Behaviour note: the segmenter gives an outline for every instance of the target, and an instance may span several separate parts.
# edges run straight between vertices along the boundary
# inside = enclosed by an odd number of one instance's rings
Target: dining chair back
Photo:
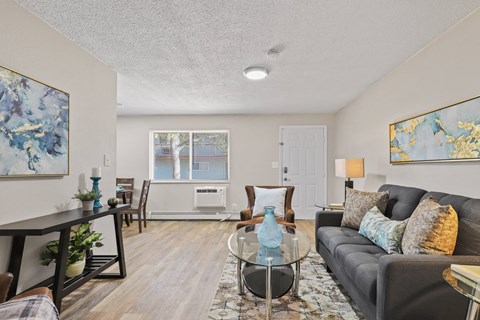
[[[125,210],[121,211],[123,215],[137,214],[138,217],[139,229],[140,234],[142,231],[142,214],[143,216],[143,223],[145,228],[147,227],[146,216],[146,210],[149,191],[151,181],[149,180],[144,180],[143,183],[139,200],[138,207],[136,208],[132,208]]]
[[[116,178],[116,184],[117,188],[119,186],[123,187],[126,192],[125,194],[122,194],[122,198],[127,200],[126,204],[127,203],[131,204],[133,199],[134,183],[134,178]],[[118,194],[117,197],[121,197]]]

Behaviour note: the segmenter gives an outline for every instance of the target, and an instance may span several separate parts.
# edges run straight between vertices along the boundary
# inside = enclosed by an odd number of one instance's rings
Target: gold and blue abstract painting
[[[480,96],[427,113],[399,122],[390,125],[390,163],[394,164],[423,162],[434,161],[457,161],[480,160]]]
[[[60,176],[69,174],[69,95],[62,91],[30,78],[4,67],[0,66],[0,177],[33,176]]]

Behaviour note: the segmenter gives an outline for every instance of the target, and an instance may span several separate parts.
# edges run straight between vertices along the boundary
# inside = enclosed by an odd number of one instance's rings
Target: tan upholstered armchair
[[[254,186],[248,185],[245,188],[247,194],[248,204],[248,208],[241,211],[240,216],[241,222],[237,225],[237,229],[238,228],[251,224],[255,224],[263,222],[263,216],[264,215],[260,214],[255,217],[252,215],[255,202],[255,197]],[[256,187],[269,189],[280,188],[286,188],[287,190],[285,196],[285,204],[284,211],[285,213],[283,218],[277,218],[278,222],[283,224],[290,225],[294,227],[295,220],[295,216],[294,212],[291,207],[292,198],[295,187],[293,186],[258,186]]]

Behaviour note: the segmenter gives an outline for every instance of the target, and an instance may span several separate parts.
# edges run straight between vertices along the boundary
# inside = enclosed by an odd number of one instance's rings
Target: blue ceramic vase
[[[275,218],[274,211],[275,207],[271,206],[264,207],[265,214],[263,223],[260,225],[257,237],[259,242],[261,246],[268,248],[278,248],[282,241],[282,231],[281,227],[277,222]]]

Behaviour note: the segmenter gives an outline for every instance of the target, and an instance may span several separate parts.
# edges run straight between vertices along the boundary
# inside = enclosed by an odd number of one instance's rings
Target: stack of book
[[[452,264],[451,267],[452,272],[452,276],[453,276],[462,282],[470,286],[475,287],[479,285],[480,283],[480,266],[474,265],[464,265]]]
[[[340,210],[344,210],[344,205],[341,203],[330,203],[328,206],[329,209]]]

